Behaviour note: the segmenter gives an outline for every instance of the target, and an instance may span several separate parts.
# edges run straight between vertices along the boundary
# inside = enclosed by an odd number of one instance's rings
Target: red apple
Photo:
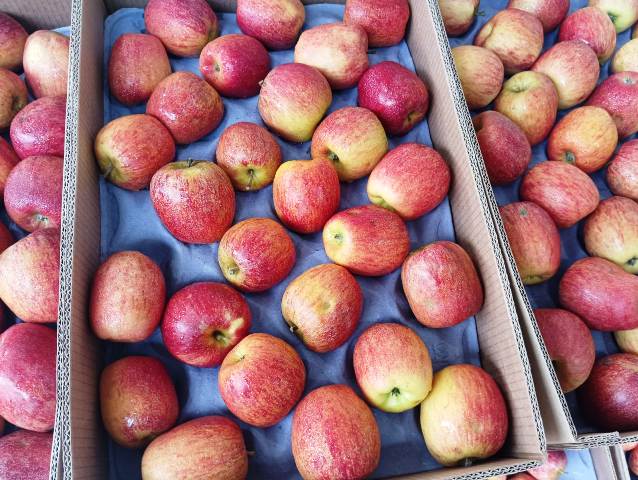
[[[56,401],[56,331],[41,325],[22,323],[8,328],[0,337],[0,383],[3,387],[0,391],[0,415],[9,422],[21,428],[39,432],[45,432],[53,429],[55,417]]]
[[[638,140],[630,140],[622,145],[613,159],[610,163],[607,170],[606,179],[610,189],[614,194],[626,197],[638,201]]]
[[[306,378],[306,372],[302,359],[292,346],[277,337],[263,333],[255,333],[249,335],[239,342],[224,358],[218,374],[218,387],[222,398],[229,410],[241,420],[250,425],[263,428],[275,425],[285,418],[299,400],[303,392]]]
[[[7,179],[12,169],[20,160],[13,149],[10,143],[5,140],[4,138],[0,137],[0,195],[3,195]]]
[[[2,47],[0,50],[0,68],[5,68],[11,70],[17,70],[22,64],[24,47],[28,34],[21,24],[6,13],[0,12],[0,44]]]
[[[340,199],[340,186],[337,174],[329,161],[321,158],[316,158],[312,160],[292,160],[284,162],[278,169],[273,182],[273,201],[276,213],[282,223],[292,230],[301,233],[311,233],[320,231],[331,216],[338,210]]]
[[[353,364],[357,382],[368,402],[386,412],[399,413],[415,407],[427,397],[432,387],[432,365],[428,349],[421,339],[411,328],[395,323],[377,323],[365,330],[356,342],[353,353]]]
[[[287,232],[280,224],[269,218],[250,218],[234,225],[225,233],[220,242],[218,250],[218,261],[224,277],[232,284],[242,290],[250,292],[259,292],[267,290],[283,280],[291,272],[296,260],[295,246]]]
[[[53,228],[38,230],[18,241],[4,251],[0,256],[0,298],[17,317],[26,322],[47,323],[57,322],[60,260],[60,231]]]
[[[153,92],[146,106],[146,113],[158,118],[169,130],[178,144],[187,144],[195,142],[215,130],[221,121],[224,114],[224,106],[221,98],[214,88],[192,72],[180,71],[170,75],[160,82]]]
[[[259,41],[250,36],[238,34],[229,34],[218,38],[207,44],[202,51],[199,60],[199,67],[205,80],[224,96],[229,97],[244,98],[253,96],[258,94],[260,89],[260,83],[266,76],[270,70],[270,58],[267,51]]]
[[[242,433],[238,425],[230,419],[220,416],[205,416],[188,421],[159,436],[147,447],[142,458],[142,477],[146,480],[163,480],[169,478],[214,478],[228,480],[244,480],[248,472],[248,457]]]
[[[463,248],[455,243],[447,241],[437,241],[417,249],[408,256],[403,265],[401,275],[403,289],[412,311],[419,322],[429,328],[443,328],[453,326],[478,313],[483,304],[484,296],[480,278],[471,258]]]
[[[518,9],[526,11],[537,17],[540,21],[543,27],[545,33],[552,31],[561,23],[567,14],[569,9],[569,0],[510,0],[508,4],[508,8]]]
[[[363,307],[363,296],[361,288],[354,277],[343,267],[333,264],[324,264],[310,268],[291,282],[285,290],[281,304],[282,315],[293,333],[311,350],[321,353],[336,349],[349,339],[359,323]]]
[[[514,202],[499,208],[502,220],[517,268],[523,283],[527,285],[531,285],[543,282],[554,276],[560,266],[560,258],[561,248],[559,232],[554,222],[548,213],[533,202]]]
[[[604,108],[613,118],[617,128],[619,138],[623,139],[637,132],[638,130],[638,72],[622,72],[610,76],[599,85],[589,99],[587,104]]]
[[[503,63],[497,55],[489,49],[472,45],[462,45],[451,49],[456,69],[469,110],[475,110],[485,107],[493,101],[500,91],[503,83],[504,71]]]
[[[32,156],[45,155],[64,157],[64,151],[66,102],[66,96],[41,98],[25,106],[14,118],[11,124],[10,131],[11,142],[16,153],[21,159]]]
[[[469,30],[477,15],[479,4],[479,0],[440,0],[439,5],[446,32],[450,36],[460,36],[464,34]]]
[[[532,68],[533,71],[545,74],[552,80],[556,88],[559,100],[558,107],[564,109],[572,107],[584,101],[595,88],[599,76],[600,68],[596,54],[587,44],[577,39],[557,43],[542,54]]]
[[[533,146],[545,140],[549,134],[555,122],[559,100],[556,89],[550,78],[541,73],[527,71],[516,74],[504,83],[500,94],[496,97],[494,106],[496,111],[506,116],[516,124],[525,134],[529,142]]]
[[[183,362],[198,367],[215,367],[220,365],[228,352],[243,338],[247,335],[251,324],[251,312],[245,299],[230,286],[213,282],[199,282],[187,286],[176,292],[168,302],[162,323],[162,338],[167,349],[174,357]]]
[[[366,108],[356,107],[344,107],[328,115],[317,128],[312,136],[311,153],[313,158],[320,158],[329,160],[336,170],[340,180],[349,182],[363,177],[369,174],[387,151],[388,147],[388,141],[383,126],[375,114]]]
[[[13,235],[4,223],[0,222],[0,254],[12,245],[15,241]],[[2,329],[2,325],[3,323],[1,317],[0,319],[0,332]],[[0,307],[0,317],[2,310]]]
[[[28,102],[28,95],[26,86],[20,77],[11,71],[6,69],[0,68],[0,130],[8,129],[13,119],[20,110],[25,107]]]
[[[316,69],[305,64],[292,63],[280,65],[272,69],[266,77],[261,86],[258,104],[259,113],[265,124],[272,130],[286,140],[293,142],[304,142],[310,140],[316,127],[323,117],[332,101],[332,94],[328,80]],[[313,101],[309,102],[310,97]]]
[[[618,142],[618,133],[613,118],[602,108],[590,106],[582,106],[571,111],[561,119],[550,134],[547,147],[547,153],[549,160],[563,161],[574,165],[587,173],[591,173],[600,169],[612,156]]]
[[[573,263],[564,274],[559,284],[559,296],[561,305],[580,316],[591,329],[603,331],[631,330],[638,327],[638,277],[625,272],[622,268],[607,260],[595,257],[587,257]]]
[[[95,154],[100,170],[107,180],[122,188],[129,190],[138,190],[148,187],[154,173],[166,164],[172,161],[175,156],[175,144],[171,134],[161,122],[154,117],[142,114],[137,114],[120,117],[106,124],[98,133],[95,140]]]
[[[327,222],[323,230],[323,243],[326,254],[334,263],[346,267],[354,274],[369,276],[380,276],[388,274],[400,267],[409,250],[410,242],[406,225],[398,215],[383,208],[373,205],[365,205],[348,209],[337,213]]]
[[[621,352],[630,353],[638,355],[638,327],[637,329],[627,330],[623,330],[614,332],[614,337]]]
[[[631,452],[628,459],[628,466],[630,470],[633,475],[638,475],[638,449],[634,448]]]
[[[153,35],[143,34],[125,33],[117,38],[112,46],[108,68],[108,79],[111,94],[122,104],[129,106],[145,102],[149,99],[156,86],[165,78],[171,74],[171,66],[165,48],[159,39]]]
[[[497,13],[483,26],[474,39],[474,44],[492,50],[502,60],[506,74],[514,74],[529,69],[540,55],[543,45],[543,25],[537,17],[525,11],[512,8],[508,8]]]
[[[49,472],[53,437],[52,433],[33,432],[25,430],[19,430],[0,438],[0,478],[19,480],[46,480],[50,479]]]
[[[157,264],[147,256],[137,251],[121,251],[110,256],[98,269],[93,279],[90,303],[90,320],[93,331],[98,338],[118,342],[136,342],[145,340],[151,335],[160,323],[165,304],[166,288],[163,273]]]
[[[608,15],[615,27],[616,32],[620,33],[635,24],[638,19],[638,1],[634,0],[589,0],[588,4],[598,8]]]
[[[590,374],[596,358],[596,352],[593,337],[587,325],[577,316],[565,310],[553,308],[540,308],[533,311],[550,358],[554,367],[563,392],[568,393],[578,388],[586,381]]]
[[[205,0],[149,0],[144,11],[144,20],[147,31],[160,39],[168,51],[176,56],[189,57],[197,56],[208,42],[216,37],[218,33],[218,20],[212,9]]]
[[[344,23],[351,25],[359,25],[366,31],[369,46],[373,48],[380,47],[386,47],[398,44],[403,39],[410,14],[410,10],[408,0],[347,0],[344,15]]]
[[[379,430],[374,416],[370,409],[355,393],[351,388],[345,385],[328,385],[312,390],[299,404],[293,416],[291,439],[292,451],[296,466],[304,479],[367,478],[379,464],[381,452],[381,442]]]
[[[558,41],[581,40],[593,49],[602,64],[610,57],[614,50],[616,45],[616,33],[614,25],[608,15],[601,10],[595,7],[586,7],[577,10],[566,18],[562,24],[559,32]]]
[[[420,423],[427,448],[436,461],[445,466],[451,466],[469,459],[475,460],[488,458],[498,452],[505,442],[508,431],[508,413],[505,401],[499,387],[491,376],[481,368],[468,364],[460,364],[446,367],[435,374],[431,391],[421,405]]]
[[[105,428],[115,442],[127,448],[139,448],[144,446],[160,434],[172,428],[178,419],[179,411],[178,399],[174,385],[164,365],[157,359],[146,356],[128,356],[111,363],[102,372],[99,385],[101,414]]]
[[[595,210],[599,202],[599,193],[597,187],[589,176],[581,170],[574,166],[564,162],[545,161],[537,164],[527,172],[522,181],[520,188],[520,196],[522,200],[533,202],[540,206],[547,211],[559,228],[568,228],[574,225]]]
[[[551,450],[547,452],[547,459],[545,463],[539,467],[529,470],[528,473],[537,480],[559,480],[560,478],[566,470],[568,461],[566,453],[561,450]]]
[[[613,58],[611,65],[611,72],[616,73],[627,71],[638,71],[638,39],[634,38],[623,45],[618,49]]]
[[[451,173],[448,165],[441,155],[435,150],[425,145],[414,143],[404,143],[387,153],[370,174],[367,185],[367,193],[371,202],[398,214],[405,220],[413,220],[429,212],[438,206],[447,195],[451,180]]]
[[[518,126],[506,116],[496,111],[485,111],[473,118],[473,123],[486,169],[491,183],[495,185],[504,185],[512,182],[521,176],[527,168],[531,159],[531,146],[525,134]]]
[[[222,169],[213,162],[188,160],[168,163],[153,175],[150,185],[150,196],[155,210],[163,224],[173,236],[182,242],[204,244],[218,242],[232,224],[235,213],[235,193],[228,177]]]
[[[294,44],[305,21],[305,13],[304,6],[300,0],[238,0],[236,12],[238,25],[242,32],[259,40],[271,50],[283,50],[291,48]]]
[[[69,37],[57,32],[45,30],[38,30],[29,36],[24,47],[23,64],[26,81],[35,97],[37,98],[49,96],[66,96],[67,92],[68,71],[69,65]]]

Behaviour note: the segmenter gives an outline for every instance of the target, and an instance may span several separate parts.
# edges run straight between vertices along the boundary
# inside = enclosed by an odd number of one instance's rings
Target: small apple
[[[0,50],[0,68],[5,68],[11,70],[17,70],[22,64],[24,46],[29,35],[19,22],[6,13],[0,12],[0,44],[2,47]]]
[[[610,189],[614,194],[626,197],[638,201],[638,140],[630,140],[622,145],[613,159],[610,163],[607,170],[606,179]]]
[[[278,169],[273,182],[273,202],[277,215],[284,225],[300,234],[312,233],[320,231],[328,220],[339,209],[340,195],[339,179],[335,170],[327,159],[316,158],[312,160],[290,160],[283,163]]]
[[[235,193],[228,177],[224,171],[213,162],[188,160],[168,163],[154,174],[150,183],[150,193],[152,204],[162,223],[173,236],[184,243],[208,244],[219,241],[232,224],[235,213]]]
[[[567,467],[568,460],[565,452],[561,450],[551,450],[547,452],[547,459],[541,466],[529,470],[528,473],[537,480],[559,480],[565,471]]]
[[[268,48],[272,50],[283,50],[291,48],[294,44],[305,21],[305,11],[304,6],[300,0],[238,0],[236,12],[238,25],[243,33],[259,40]]]
[[[439,0],[439,5],[446,32],[450,36],[460,36],[466,33],[474,22],[478,12],[479,0]]]
[[[4,138],[0,137],[0,196],[3,195],[7,179],[12,169],[20,160],[13,149],[10,143],[5,140]]]
[[[620,350],[625,353],[630,353],[638,355],[638,327],[637,329],[627,330],[623,330],[614,332],[614,337],[617,343]]]
[[[609,16],[614,25],[616,33],[619,33],[631,27],[638,19],[638,2],[635,0],[589,0],[588,4],[599,9]]]
[[[241,340],[225,357],[221,365],[218,376],[218,387],[222,398],[229,410],[241,420],[250,425],[263,428],[275,425],[285,418],[299,400],[303,392],[306,379],[306,372],[302,359],[292,346],[277,337],[263,333],[253,333]]]
[[[408,0],[347,0],[344,15],[344,23],[348,25],[359,25],[366,31],[369,46],[373,48],[390,46],[398,44],[405,35],[406,28],[410,15],[410,10]]]
[[[32,92],[36,98],[51,96],[66,96],[67,92],[68,71],[69,65],[69,37],[57,32],[46,30],[39,30],[29,35],[24,47],[23,64],[26,81]]]
[[[285,290],[281,304],[282,314],[291,331],[312,351],[323,353],[336,349],[349,339],[359,323],[363,307],[363,296],[361,288],[352,274],[346,268],[333,264],[323,264],[311,268],[293,280]]]
[[[510,0],[507,6],[509,8],[523,10],[536,16],[540,21],[543,26],[544,33],[547,33],[553,30],[563,21],[569,10],[569,0]]]
[[[52,433],[33,432],[25,430],[19,430],[0,438],[0,478],[20,480],[49,480],[49,474],[53,437]]]
[[[113,254],[99,267],[93,279],[89,311],[90,321],[94,334],[100,339],[118,342],[138,342],[147,339],[160,324],[166,298],[166,289],[164,276],[160,268],[152,259],[137,251],[122,251]]]
[[[611,71],[614,73],[618,73],[628,71],[638,72],[638,39],[632,39],[620,47],[614,55],[611,65]]]
[[[323,243],[326,254],[334,263],[346,267],[354,274],[368,276],[380,276],[385,275],[399,268],[409,251],[410,242],[406,225],[398,215],[375,205],[366,205],[347,209],[339,212],[330,218],[323,229]]]
[[[496,97],[500,91],[503,83],[504,73],[503,63],[497,55],[489,49],[472,45],[462,45],[452,49],[452,55],[466,101],[470,110],[481,109],[491,103]]]
[[[21,159],[32,156],[45,155],[64,157],[65,122],[66,114],[66,97],[62,96],[41,98],[30,103],[20,110],[14,118],[11,124],[10,131],[11,142],[16,153]]]
[[[245,299],[234,289],[224,284],[212,282],[199,282],[186,286],[175,293],[168,302],[163,318],[161,330],[164,343],[169,352],[180,361],[198,367],[215,367],[220,365],[228,352],[243,338],[247,335],[251,324],[251,312]]]
[[[587,104],[604,108],[613,118],[617,128],[619,138],[623,139],[637,132],[638,130],[638,72],[622,72],[611,75],[600,84],[589,98]]]
[[[596,54],[601,64],[603,63],[613,54],[616,44],[616,33],[614,25],[609,16],[600,9],[595,7],[586,7],[577,10],[566,18],[560,27],[558,39],[560,41],[579,40],[589,45]]]
[[[19,111],[27,105],[28,101],[28,94],[26,86],[20,77],[10,70],[0,68],[0,130],[8,129],[13,119]]]

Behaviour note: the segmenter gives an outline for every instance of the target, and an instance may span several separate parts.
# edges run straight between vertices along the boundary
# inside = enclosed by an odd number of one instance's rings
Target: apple
[[[465,460],[485,459],[497,453],[505,442],[508,431],[508,415],[506,403],[498,386],[494,380],[485,370],[470,364],[450,365],[435,373],[431,392],[421,404],[420,423],[427,448],[436,461],[445,466],[452,466]]]
[[[302,32],[294,48],[294,62],[314,66],[324,75],[333,89],[344,89],[354,87],[368,67],[368,40],[366,32],[362,27],[356,24],[331,23],[317,26]]]
[[[638,201],[638,140],[630,140],[622,145],[613,159],[607,168],[606,179],[610,189],[614,194],[626,197]]]
[[[98,133],[95,140],[95,154],[100,170],[107,180],[122,188],[129,190],[139,190],[149,186],[153,174],[163,166],[173,160],[175,156],[175,144],[170,132],[160,121],[150,115],[140,114],[134,114],[120,117],[106,124]]]
[[[283,280],[291,271],[296,261],[296,255],[294,243],[286,231],[280,224],[269,218],[251,218],[239,222],[226,231],[221,240],[218,249],[218,261],[223,275],[231,284],[240,289],[249,292],[259,292],[268,290]]]
[[[13,235],[4,223],[0,222],[0,254],[8,248],[14,243],[15,243],[15,239]],[[2,310],[0,307],[0,331],[2,330],[3,324],[2,314]]]
[[[608,15],[614,25],[616,33],[619,33],[631,27],[638,19],[638,2],[635,0],[589,0],[588,4],[591,6],[596,7]]]
[[[18,156],[22,159],[32,156],[45,155],[64,157],[66,102],[66,96],[40,98],[30,103],[18,112],[11,123],[10,132],[11,143]]]
[[[159,38],[169,52],[179,57],[193,57],[198,55],[206,44],[218,35],[218,20],[212,9],[205,0],[149,0],[144,11],[144,19],[146,28],[149,33]]]
[[[364,205],[341,211],[332,216],[325,225],[323,231],[323,243],[326,254],[330,260],[339,265],[346,267],[354,274],[368,276],[380,276],[388,274],[400,267],[409,251],[410,242],[406,225],[398,215],[386,209],[373,205]]]
[[[619,138],[623,139],[637,132],[638,130],[638,72],[622,72],[611,75],[598,86],[589,99],[587,104],[604,108],[613,118],[617,128]]]
[[[169,478],[215,478],[229,480],[244,480],[248,472],[248,457],[242,433],[238,425],[230,419],[220,416],[205,416],[188,421],[161,435],[150,443],[144,452],[141,465],[142,477],[146,480],[163,480]]]
[[[275,425],[285,418],[299,400],[303,392],[306,379],[306,372],[302,359],[292,346],[277,337],[263,333],[254,333],[245,337],[227,354],[221,365],[218,376],[218,387],[222,398],[229,410],[241,420],[250,425],[263,428]]]
[[[533,66],[531,70],[547,75],[554,83],[559,98],[558,109],[564,109],[572,107],[584,101],[592,92],[596,86],[600,71],[600,66],[595,52],[583,42],[576,39],[557,43],[543,53]]]
[[[638,370],[638,356],[626,353],[619,353],[606,356],[597,360],[589,378],[579,391],[579,403],[588,419],[593,423],[606,431],[632,431],[638,429]]]
[[[628,466],[633,475],[638,475],[638,449],[634,448],[629,455],[628,462]]]
[[[544,32],[547,33],[553,30],[563,21],[569,10],[569,0],[510,0],[507,6],[509,8],[523,10],[536,16],[540,21],[543,27]]]
[[[281,303],[282,316],[292,331],[310,350],[321,353],[333,350],[344,344],[351,337],[359,322],[363,307],[363,294],[361,288],[352,274],[346,268],[333,264],[322,264],[309,269],[292,281],[286,288]]]
[[[104,426],[114,441],[123,447],[132,448],[144,447],[160,434],[172,428],[178,419],[179,407],[176,390],[167,370],[160,360],[146,356],[126,356],[108,365],[102,372],[99,384],[101,414]]]
[[[531,147],[527,137],[520,127],[506,116],[496,111],[484,111],[473,118],[473,123],[488,176],[492,185],[504,185],[512,182],[521,176],[527,168],[531,160]]]
[[[528,473],[537,480],[559,480],[565,471],[566,470],[568,461],[566,453],[562,450],[551,450],[547,452],[547,460],[541,466],[529,470]]]
[[[487,22],[482,27],[474,39],[474,44],[492,50],[502,61],[506,73],[511,75],[529,69],[540,55],[543,45],[543,26],[538,18],[528,12],[512,8],[508,8],[497,13]]]
[[[613,53],[616,45],[616,33],[614,25],[609,16],[600,9],[595,7],[586,7],[577,10],[566,18],[560,27],[558,41],[580,40],[590,46],[594,51],[599,59],[600,63],[604,63]]]
[[[514,475],[510,476],[507,477],[508,480],[537,480],[533,476],[526,472],[521,472]]]
[[[627,330],[638,328],[638,277],[626,272],[620,267],[609,261],[598,257],[586,257],[575,262],[568,268],[561,279],[559,286],[559,296],[561,305],[581,317],[590,328],[601,331],[610,331]]]
[[[161,41],[153,35],[143,34],[125,33],[117,38],[112,46],[108,67],[108,77],[110,92],[120,103],[130,106],[145,102],[149,99],[153,91],[162,80],[171,74],[171,67],[167,53]]]
[[[366,478],[375,470],[380,461],[381,443],[379,429],[372,411],[355,393],[348,385],[326,385],[311,391],[298,405],[293,416],[291,437],[292,451],[295,463],[302,477],[306,479]]]
[[[450,36],[460,36],[464,34],[469,30],[477,15],[479,4],[479,0],[439,0],[439,6],[446,32]]]
[[[13,119],[18,112],[28,104],[28,94],[26,86],[20,77],[11,71],[6,69],[0,68],[0,130],[8,129]]]
[[[507,117],[520,127],[525,134],[529,142],[533,146],[545,140],[553,127],[556,117],[558,105],[558,97],[557,92],[550,78],[540,72],[526,71],[514,75],[503,84],[503,88],[494,103],[495,110]]]
[[[273,182],[273,202],[277,215],[284,225],[299,233],[312,233],[320,231],[328,220],[339,209],[340,195],[339,177],[329,161],[323,158],[316,158],[312,160],[292,160],[284,162],[278,169]]]
[[[17,70],[22,64],[24,46],[29,35],[19,22],[6,13],[0,12],[0,44],[2,47],[0,50],[0,68],[12,70]]]
[[[146,113],[158,118],[171,133],[177,144],[189,144],[199,140],[213,131],[221,122],[224,112],[224,106],[221,98],[215,89],[206,82],[192,72],[180,71],[170,75],[160,82],[151,95],[146,107]]]
[[[266,49],[259,41],[250,36],[238,34],[232,34],[219,37],[206,45],[200,54],[199,67],[205,80],[209,83],[222,95],[228,97],[244,98],[258,95],[260,88],[260,83],[266,76],[270,70],[270,58]]]
[[[53,323],[57,321],[60,260],[60,232],[56,229],[50,228],[36,231],[18,241],[5,250],[0,256],[0,298],[18,318],[26,322],[45,323]]]
[[[26,81],[35,97],[39,98],[49,96],[66,96],[67,92],[68,71],[69,65],[69,38],[61,33],[47,30],[39,30],[28,36],[24,47],[23,64]]]
[[[312,137],[311,154],[313,158],[327,159],[331,162],[336,170],[340,180],[350,182],[368,175],[381,159],[388,149],[388,140],[382,124],[374,113],[365,108],[357,107],[345,107],[335,111],[329,115],[319,124]]]
[[[100,339],[118,342],[136,342],[145,340],[154,332],[161,320],[166,298],[165,280],[162,271],[154,261],[139,251],[122,251],[113,254],[99,267],[93,279],[89,308],[90,321],[94,334]]]
[[[328,80],[316,69],[305,64],[294,63],[277,66],[271,70],[262,83],[258,103],[258,110],[265,124],[272,130],[286,140],[293,142],[304,142],[310,140],[316,127],[323,117],[332,101],[332,94]],[[310,97],[313,101],[309,102]]]
[[[547,146],[548,160],[563,161],[576,166],[587,173],[592,173],[602,168],[612,156],[618,142],[618,133],[613,118],[602,108],[590,106],[584,106],[572,110],[559,121],[550,134]]]
[[[259,40],[268,48],[274,50],[283,50],[291,48],[294,44],[305,21],[305,11],[304,6],[300,0],[238,0],[236,12],[238,25],[242,32]]]
[[[638,39],[632,39],[620,47],[617,51],[612,60],[611,67],[611,71],[614,73],[618,73],[628,71],[638,71]]]
[[[245,299],[234,289],[224,284],[212,282],[199,282],[186,286],[175,293],[168,302],[163,318],[161,330],[164,343],[169,352],[180,361],[196,367],[215,367],[220,365],[228,352],[247,335],[251,324],[251,312]]]
[[[560,260],[561,248],[559,231],[549,214],[535,203],[529,202],[514,202],[498,208],[499,210],[516,265],[523,284],[531,285],[543,282],[554,276],[560,267]]]
[[[503,63],[497,55],[489,49],[472,45],[461,45],[451,50],[457,72],[469,110],[474,110],[484,108],[494,100],[500,91],[503,83],[504,71]]]
[[[12,169],[20,160],[13,149],[10,143],[5,140],[4,138],[0,137],[0,195],[3,195],[7,179]]]
[[[0,383],[3,387],[0,391],[0,415],[9,422],[18,427],[39,432],[45,432],[53,429],[56,409],[56,331],[42,325],[22,323],[8,328],[0,337]]]
[[[623,451],[626,452],[630,451],[638,447],[638,442],[630,442],[626,443],[623,443],[620,445]]]
[[[570,228],[595,210],[599,202],[599,192],[593,181],[588,175],[578,168],[565,162],[545,161],[537,164],[529,170],[523,178],[520,188],[520,199],[535,203],[547,211],[559,228]]]
[[[410,15],[410,10],[408,0],[347,0],[344,15],[344,23],[348,25],[360,25],[366,32],[369,46],[373,48],[391,46],[400,43],[405,35],[406,28]]]
[[[596,358],[595,344],[591,333],[586,324],[577,316],[572,313],[562,309],[552,308],[540,308],[534,310],[534,315],[564,394],[573,391],[582,385],[588,379]]]
[[[367,185],[367,194],[371,202],[396,213],[405,220],[414,220],[436,208],[447,196],[451,180],[451,174],[450,169],[443,157],[435,150],[425,145],[414,143],[403,143],[386,154],[373,170],[369,177]]]
[[[150,196],[155,210],[163,224],[174,237],[183,242],[188,243],[204,244],[218,242],[232,224],[235,213],[235,193],[228,177],[222,169],[213,162],[188,160],[168,163],[157,171],[153,176],[150,185]]]
[[[19,430],[0,438],[0,478],[20,480],[49,480],[49,474],[53,437],[53,433],[34,432],[23,430]]]
[[[419,322],[429,328],[443,328],[453,326],[478,313],[483,304],[484,296],[480,278],[471,258],[463,248],[455,243],[447,241],[437,241],[424,246],[412,252],[404,262],[401,273],[401,279],[404,292],[413,313]]]
[[[29,232],[44,228],[60,228],[61,222],[63,167],[63,158],[48,156],[36,156],[26,158],[14,167],[7,178],[4,193],[4,205],[8,215],[18,226]]]
[[[619,348],[622,352],[635,354],[638,355],[638,328],[630,330],[623,330],[614,332],[614,337],[617,343]]]

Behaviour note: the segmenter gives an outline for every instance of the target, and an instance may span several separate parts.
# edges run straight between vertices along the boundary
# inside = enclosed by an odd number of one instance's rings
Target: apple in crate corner
[[[508,8],[520,9],[532,14],[538,18],[543,26],[544,32],[547,33],[555,29],[563,20],[567,14],[569,9],[569,0],[510,0],[508,4]]]
[[[212,9],[205,0],[149,0],[144,11],[144,20],[147,31],[160,39],[168,51],[174,55],[182,57],[193,57],[198,55],[206,44],[218,35],[218,20]]]
[[[171,67],[167,53],[161,41],[153,35],[143,34],[125,33],[117,38],[112,47],[108,67],[108,78],[110,91],[117,100],[124,105],[130,106],[145,102],[149,99],[156,86],[165,78],[171,74]]]
[[[610,76],[599,85],[588,100],[587,104],[604,108],[613,118],[617,128],[619,138],[623,139],[637,132],[638,130],[638,72],[622,72]]]
[[[5,68],[11,70],[16,70],[22,65],[24,46],[29,35],[19,22],[7,14],[0,12],[0,44],[2,47],[0,50],[0,68]]]
[[[499,57],[489,49],[472,45],[461,45],[452,49],[452,55],[466,101],[470,110],[475,110],[485,107],[495,99],[502,87],[504,76],[504,69],[503,64]]]
[[[25,430],[19,430],[0,438],[0,478],[10,479],[39,480],[48,480],[53,438],[53,433],[32,432]]]
[[[51,96],[66,96],[67,92],[69,57],[69,38],[61,33],[47,30],[38,30],[29,36],[24,47],[23,64],[27,84],[36,98]]]
[[[102,372],[99,385],[101,414],[105,428],[115,442],[124,447],[131,448],[140,448],[146,446],[154,438],[173,427],[179,417],[179,405],[175,387],[164,365],[157,359],[146,356],[128,356],[111,363]]]
[[[589,0],[589,5],[598,8],[608,15],[614,25],[616,32],[619,33],[629,28],[637,22],[638,18],[638,2],[635,0]]]
[[[6,184],[6,181],[12,169],[20,160],[10,144],[4,138],[0,137],[0,195],[3,195]]]
[[[142,458],[141,470],[144,480],[164,480],[182,478],[211,478],[229,480],[245,480],[248,470],[248,457],[242,433],[238,425],[230,419],[220,416],[207,416],[190,420],[159,436],[146,449]]]
[[[606,175],[606,179],[610,189],[614,194],[626,197],[638,202],[638,140],[630,140],[622,145],[614,158],[609,164]]]
[[[401,275],[403,289],[411,309],[418,321],[429,328],[444,328],[458,324],[479,311],[483,305],[484,295],[480,278],[471,258],[463,248],[455,243],[447,241],[437,241],[417,249],[408,256],[403,265]]]
[[[64,157],[65,118],[66,114],[66,96],[51,96],[41,98],[26,105],[13,119],[10,129],[10,136],[12,145],[18,156],[22,159],[30,156],[47,155]]]
[[[638,475],[638,449],[634,448],[629,455],[628,462],[628,466],[630,470],[634,475]]]
[[[450,36],[460,36],[466,33],[472,25],[477,15],[479,4],[479,0],[439,0],[439,5],[446,32]]]
[[[292,346],[277,337],[263,333],[255,333],[249,335],[239,342],[224,358],[218,374],[218,388],[224,402],[230,411],[244,422],[257,427],[263,428],[275,425],[285,418],[299,400],[303,392],[306,379],[306,371],[302,359]]]
[[[344,23],[350,25],[359,25],[366,31],[370,48],[386,47],[398,44],[405,35],[406,28],[410,15],[410,9],[408,0],[347,0],[344,13]]]
[[[299,404],[295,411],[292,422],[291,444],[295,465],[304,479],[366,478],[375,470],[380,460],[381,440],[378,426],[371,410],[355,393],[348,385],[326,385],[311,391]]]
[[[626,443],[623,443],[620,445],[622,449],[624,452],[628,452],[638,447],[638,442],[630,442]]]
[[[0,131],[10,128],[11,122],[18,112],[28,104],[28,94],[26,86],[20,77],[10,70],[0,68]]]
[[[547,461],[540,466],[529,470],[528,472],[537,480],[559,480],[560,478],[566,470],[568,462],[567,456],[565,452],[561,450],[551,450],[547,452]]]
[[[173,295],[166,306],[161,327],[163,341],[169,352],[176,358],[184,363],[198,367],[215,367],[220,365],[228,352],[243,338],[247,335],[251,325],[251,312],[245,299],[234,289],[224,284],[212,282],[197,282],[182,288]]]
[[[494,380],[485,370],[470,364],[459,364],[449,366],[435,373],[431,391],[421,405],[420,422],[426,445],[430,453],[437,462],[445,466],[453,466],[469,460],[484,459],[496,454],[504,444],[508,433],[508,415],[506,403],[498,386]]]
[[[590,46],[594,51],[599,59],[600,63],[604,63],[613,53],[616,45],[616,33],[614,25],[608,15],[601,10],[595,7],[586,7],[577,10],[568,16],[560,27],[558,41],[580,40]]]
[[[620,350],[625,353],[630,353],[638,355],[638,328],[630,330],[623,330],[614,332],[614,337],[617,343]]]
[[[8,328],[0,337],[0,384],[4,385],[0,393],[0,416],[17,427],[39,432],[45,432],[53,429],[55,420],[56,400],[56,331],[45,326],[25,323],[21,323]]]
[[[272,50],[283,50],[291,48],[294,44],[305,21],[305,11],[304,6],[300,0],[238,0],[236,12],[238,25],[243,33],[259,40],[268,48]]]
[[[152,259],[137,251],[123,251],[112,254],[98,269],[93,279],[90,301],[89,313],[91,325],[94,333],[100,339],[118,342],[134,342],[143,341],[151,335],[160,323],[166,299],[166,289],[164,276],[160,268]]]
[[[634,38],[623,45],[617,50],[612,60],[611,67],[611,72],[616,73],[627,71],[638,71],[638,39]]]

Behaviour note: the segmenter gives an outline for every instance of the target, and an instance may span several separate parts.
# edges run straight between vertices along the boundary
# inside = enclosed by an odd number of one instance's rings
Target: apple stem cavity
[[[607,12],[608,15],[613,24],[616,25],[616,22],[618,18],[618,15],[614,14],[610,12]]]
[[[338,163],[340,161],[338,155],[335,153],[331,151],[329,151],[328,155],[328,159],[334,163]]]
[[[395,387],[391,390],[390,395],[393,396],[400,396],[401,392],[399,388],[397,387]]]
[[[565,153],[565,162],[569,164],[574,164],[576,160],[574,153],[570,151],[569,151]]]
[[[224,333],[218,330],[215,330],[212,335],[215,341],[224,345],[225,347],[228,343],[228,340]]]
[[[625,263],[629,266],[635,266],[638,262],[638,257],[634,257],[632,258]]]
[[[187,168],[193,167],[191,166],[194,164],[194,160],[192,158],[188,158],[187,161]]]

